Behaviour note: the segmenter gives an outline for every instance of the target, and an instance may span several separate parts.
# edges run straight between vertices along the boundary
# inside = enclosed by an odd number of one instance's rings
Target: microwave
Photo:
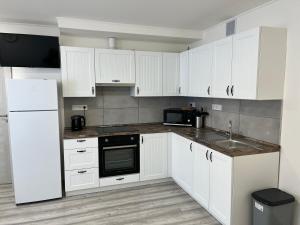
[[[194,126],[195,124],[195,119],[197,110],[192,108],[170,108],[164,110],[164,117],[163,124],[165,125],[184,126]]]

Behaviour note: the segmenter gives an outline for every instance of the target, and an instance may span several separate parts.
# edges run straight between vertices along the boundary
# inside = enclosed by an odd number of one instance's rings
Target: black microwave
[[[190,108],[170,108],[164,110],[164,120],[163,124],[166,125],[185,126],[193,126],[195,125],[196,109]]]

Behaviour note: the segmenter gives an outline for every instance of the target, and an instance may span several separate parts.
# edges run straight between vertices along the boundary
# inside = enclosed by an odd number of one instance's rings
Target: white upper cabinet
[[[179,95],[182,96],[188,96],[189,88],[189,51],[185,51],[185,52],[180,53],[180,70],[179,87]]]
[[[262,27],[255,29],[237,34],[233,38],[233,52],[232,75],[232,81],[231,94],[232,98],[247,99],[268,100],[273,99],[283,99],[283,88],[285,71],[286,47],[286,29]]]
[[[152,52],[140,51],[136,51],[136,85],[133,92],[133,96],[163,96],[163,87],[162,82],[163,84],[162,70],[163,72],[162,63],[162,52]]]
[[[228,38],[223,39],[214,43],[214,54],[213,52],[214,58],[212,80],[212,93],[213,97],[224,98],[230,98],[231,79],[232,73],[232,37],[228,37]]]
[[[163,53],[163,96],[176,96],[180,95],[179,85],[180,67],[180,62],[179,53]]]
[[[189,60],[189,96],[202,97],[209,97],[211,94],[212,69],[213,63],[213,49],[211,44],[207,44],[209,45],[204,45],[191,50],[190,49]]]
[[[126,84],[130,85],[135,83],[135,66],[134,51],[126,50],[104,49],[95,49],[95,60],[96,82],[98,84]]]
[[[94,97],[96,92],[95,87],[95,81],[94,58],[94,48],[87,48],[69,47],[61,46],[61,59],[62,77],[63,93],[63,97]]]
[[[141,181],[157,179],[166,178],[168,175],[168,133],[158,133],[156,134],[144,134],[140,136],[140,179]]]

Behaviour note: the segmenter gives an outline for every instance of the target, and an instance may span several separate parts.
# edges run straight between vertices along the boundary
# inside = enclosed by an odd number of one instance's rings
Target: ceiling
[[[110,22],[125,23],[186,29],[204,29],[215,24],[232,17],[242,12],[262,4],[271,0],[0,0],[0,20],[6,20],[26,22],[31,22],[45,24],[55,24],[58,16],[107,21]]]

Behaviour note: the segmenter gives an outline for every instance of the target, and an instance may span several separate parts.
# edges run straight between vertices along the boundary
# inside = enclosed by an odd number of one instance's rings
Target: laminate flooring
[[[118,225],[165,225],[169,224],[178,225],[220,225],[207,211],[198,204],[173,181],[129,188],[110,191],[100,192],[67,197],[61,199],[16,206],[14,202],[14,195],[11,185],[0,185],[0,225],[18,224],[45,225],[77,224]]]

